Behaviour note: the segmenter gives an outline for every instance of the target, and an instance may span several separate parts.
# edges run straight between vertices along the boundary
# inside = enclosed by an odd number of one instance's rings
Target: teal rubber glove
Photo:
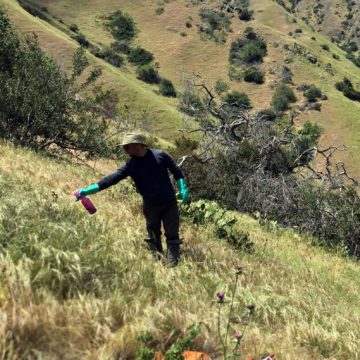
[[[77,196],[75,201],[81,200],[80,199],[81,197],[86,196],[92,194],[94,194],[100,191],[99,185],[97,184],[93,184],[85,188],[79,189],[78,196]]]
[[[180,179],[178,179],[177,182],[179,189],[179,197],[183,202],[185,204],[190,204],[190,199],[188,190],[184,179],[182,178]]]

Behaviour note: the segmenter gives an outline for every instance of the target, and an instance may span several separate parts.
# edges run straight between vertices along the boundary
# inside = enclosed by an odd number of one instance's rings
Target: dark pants
[[[163,224],[166,240],[168,247],[174,245],[178,245],[182,243],[179,237],[179,213],[176,199],[170,202],[163,205],[157,206],[151,205],[144,203],[143,208],[144,213],[146,221],[146,225],[148,236],[145,240],[151,244],[155,245],[157,251],[162,253],[161,232],[161,223]]]

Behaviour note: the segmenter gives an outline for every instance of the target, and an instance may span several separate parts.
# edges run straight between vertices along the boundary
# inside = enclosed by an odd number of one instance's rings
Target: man
[[[168,170],[172,173],[179,187],[179,197],[185,203],[189,203],[189,194],[184,179],[184,175],[172,157],[165,152],[160,150],[148,148],[146,144],[145,139],[141,134],[129,133],[125,135],[122,145],[130,158],[125,164],[113,173],[107,176],[98,182],[84,189],[80,189],[78,197],[89,195],[105,189],[115,184],[129,176],[133,179],[138,191],[143,196],[143,210],[146,221],[146,225],[148,234],[145,240],[153,253],[159,258],[163,251],[161,239],[161,223],[163,223],[167,246],[167,259],[169,266],[173,267],[178,264],[180,257],[180,245],[182,242],[179,237],[179,215],[175,192],[169,177]]]

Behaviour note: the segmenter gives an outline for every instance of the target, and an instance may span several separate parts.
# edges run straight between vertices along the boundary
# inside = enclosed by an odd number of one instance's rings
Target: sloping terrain
[[[154,337],[153,348],[164,351],[185,334],[188,327],[202,321],[200,334],[193,343],[193,350],[205,351],[214,359],[222,359],[222,352],[217,330],[218,316],[217,291],[225,291],[225,303],[222,307],[221,330],[224,334],[235,277],[234,265],[240,264],[243,270],[234,299],[229,339],[233,339],[234,333],[243,333],[240,359],[245,359],[250,352],[257,360],[263,353],[274,352],[279,359],[359,359],[360,286],[358,263],[335,253],[330,253],[313,244],[311,239],[280,229],[272,222],[261,228],[257,220],[237,214],[239,229],[247,233],[255,245],[253,254],[239,251],[214,235],[212,226],[193,225],[189,217],[182,217],[181,233],[184,239],[182,263],[176,269],[168,269],[160,262],[155,262],[143,245],[144,228],[140,199],[129,183],[125,182],[91,197],[99,211],[90,217],[81,205],[73,201],[72,190],[95,181],[114,168],[115,164],[99,163],[96,171],[1,144],[0,149],[0,320],[0,353],[4,359],[133,359],[141,346],[137,337],[147,330]],[[246,304],[255,304],[255,312],[246,325],[236,320],[246,313]]]

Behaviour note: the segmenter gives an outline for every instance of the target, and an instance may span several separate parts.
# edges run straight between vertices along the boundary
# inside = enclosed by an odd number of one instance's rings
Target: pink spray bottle
[[[78,193],[79,195],[79,190],[78,190],[74,192],[73,195],[80,200],[82,204],[86,209],[89,213],[90,214],[94,214],[97,210],[95,206],[88,197],[84,196],[81,196],[79,199]]]

